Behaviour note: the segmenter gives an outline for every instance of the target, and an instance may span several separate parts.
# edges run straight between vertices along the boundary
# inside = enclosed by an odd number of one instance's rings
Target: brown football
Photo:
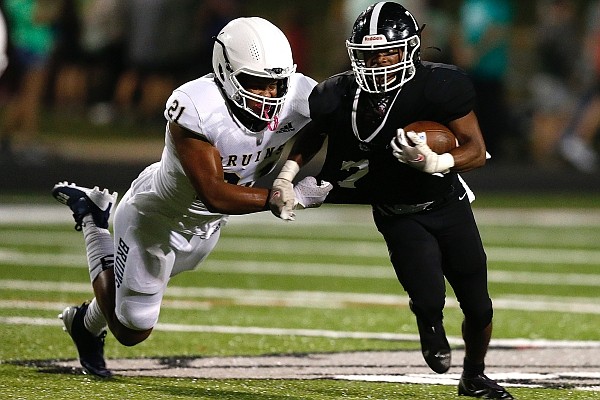
[[[444,125],[433,121],[416,121],[404,127],[404,131],[425,132],[427,137],[427,144],[435,153],[440,154],[448,152],[458,146],[457,143],[456,138],[450,129]]]

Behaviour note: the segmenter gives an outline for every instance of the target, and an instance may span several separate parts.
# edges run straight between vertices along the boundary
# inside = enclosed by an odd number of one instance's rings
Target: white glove
[[[293,209],[314,208],[319,207],[325,200],[329,192],[332,190],[333,186],[328,181],[321,181],[321,185],[319,185],[314,177],[308,176],[296,184],[297,185],[293,188],[295,195],[296,202]]]
[[[278,178],[274,180],[269,201],[271,211],[276,216],[284,220],[295,220],[295,214],[293,210],[295,202],[295,197],[294,188],[292,182],[281,178]]]
[[[454,166],[454,158],[450,153],[446,153],[439,155],[432,151],[427,144],[426,133],[422,132],[417,133],[412,131],[406,132],[401,128],[397,130],[397,136],[391,141],[392,153],[399,161],[424,172],[429,174],[440,173],[447,173],[450,168]],[[410,145],[407,138],[411,140],[414,145]]]
[[[276,216],[284,220],[295,220],[294,206],[296,202],[294,188],[292,182],[299,170],[299,165],[295,162],[291,160],[287,160],[277,178],[274,180],[269,201],[271,211]]]

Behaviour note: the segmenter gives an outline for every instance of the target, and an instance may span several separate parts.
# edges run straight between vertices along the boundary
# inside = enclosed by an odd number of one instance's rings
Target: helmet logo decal
[[[367,35],[363,37],[362,42],[364,44],[368,43],[370,44],[383,43],[387,43],[387,39],[385,35],[379,34],[375,35]]]
[[[289,68],[286,68],[277,67],[273,68],[267,68],[263,69],[268,73],[275,77],[283,75],[288,75],[289,71]]]

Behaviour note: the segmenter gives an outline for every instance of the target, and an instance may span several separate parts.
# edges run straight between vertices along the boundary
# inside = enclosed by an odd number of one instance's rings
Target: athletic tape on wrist
[[[287,160],[281,170],[277,177],[277,178],[287,180],[287,181],[292,182],[295,177],[299,171],[300,169],[298,163],[292,160]]]

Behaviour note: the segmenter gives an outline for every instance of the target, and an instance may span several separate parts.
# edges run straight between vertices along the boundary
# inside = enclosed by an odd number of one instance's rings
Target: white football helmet
[[[221,30],[215,39],[212,62],[215,78],[221,85],[227,96],[239,107],[263,121],[273,121],[281,110],[288,92],[289,78],[296,71],[296,66],[293,61],[291,47],[284,33],[277,27],[267,20],[257,17],[246,17],[232,20]],[[244,74],[278,80],[278,97],[272,98],[254,94],[243,87],[237,78],[240,74]],[[262,105],[260,112],[253,110],[248,104],[249,99]]]

